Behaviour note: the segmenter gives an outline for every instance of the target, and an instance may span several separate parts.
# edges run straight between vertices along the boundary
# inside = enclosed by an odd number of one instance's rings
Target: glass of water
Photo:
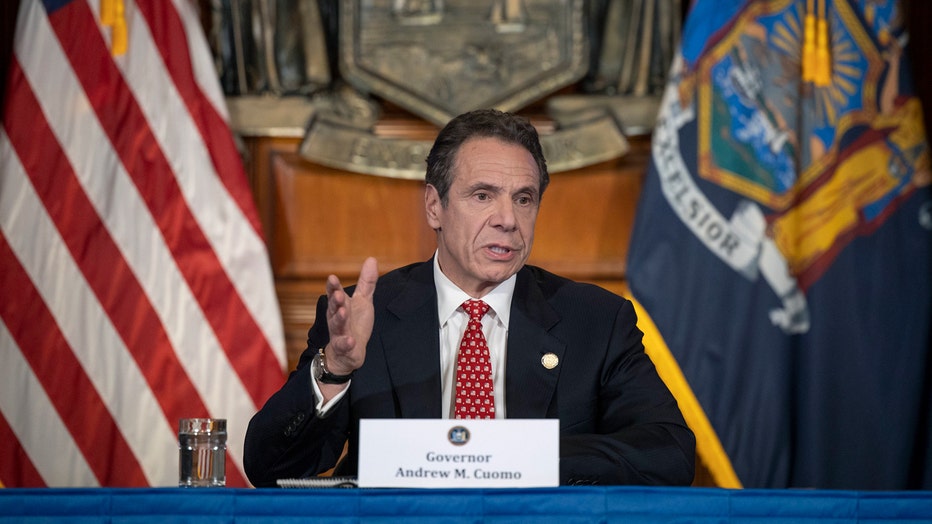
[[[179,420],[179,487],[210,487],[225,486],[225,455],[227,434],[226,429],[226,419],[198,418],[189,418]]]

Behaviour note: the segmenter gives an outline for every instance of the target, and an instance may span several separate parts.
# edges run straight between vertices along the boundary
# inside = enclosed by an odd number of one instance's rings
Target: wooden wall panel
[[[365,258],[370,255],[379,258],[383,270],[426,258],[433,252],[435,233],[425,224],[423,199],[423,182],[349,173],[309,163],[292,153],[275,153],[271,155],[273,207],[271,216],[274,226],[270,244],[273,269],[276,275],[286,278],[316,277],[334,273],[341,275],[354,275]]]

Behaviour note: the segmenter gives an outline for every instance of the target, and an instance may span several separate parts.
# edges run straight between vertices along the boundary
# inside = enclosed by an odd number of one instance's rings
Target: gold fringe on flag
[[[101,0],[100,19],[102,25],[111,29],[111,54],[114,56],[119,56],[126,53],[128,44],[128,37],[123,0]]]
[[[815,85],[822,87],[827,86],[831,84],[831,57],[829,47],[829,41],[827,15],[826,0],[819,0],[820,8],[817,23],[816,56]]]
[[[815,80],[815,75],[816,47],[815,43],[816,37],[816,19],[814,5],[814,0],[807,0],[807,4],[804,22],[804,36],[802,56],[802,78],[803,82],[811,82]]]
[[[716,487],[738,489],[743,487],[733,467],[731,460],[725,451],[718,436],[701,405],[693,392],[676,360],[653,321],[643,307],[633,296],[629,288],[622,294],[633,303],[638,319],[637,326],[644,334],[645,351],[653,362],[659,375],[676,399],[686,422],[696,437],[696,452],[698,461],[706,468]]]
[[[811,82],[820,87],[831,85],[831,56],[829,42],[829,32],[827,16],[827,0],[818,0],[818,8],[815,4],[815,0],[807,0],[804,18],[804,31],[801,62],[803,82]]]

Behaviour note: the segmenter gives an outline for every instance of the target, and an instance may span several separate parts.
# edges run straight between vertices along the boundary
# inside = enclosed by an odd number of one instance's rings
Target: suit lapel
[[[546,301],[530,270],[524,268],[519,272],[512,304],[506,361],[506,405],[508,418],[539,418],[556,417],[556,406],[552,404],[561,366],[557,366],[548,370],[542,363],[542,358],[550,352],[562,361],[566,344],[549,334],[549,330],[560,320],[559,316]]]
[[[386,305],[390,315],[385,328],[381,332],[381,338],[393,388],[396,396],[396,407],[402,418],[440,418],[442,409],[441,398],[442,393],[439,356],[439,321],[437,317],[437,302],[434,282],[432,260],[414,268],[402,291]]]
[[[387,309],[390,315],[380,337],[396,398],[396,408],[402,418],[440,418],[442,410],[442,390],[440,372],[439,326],[432,260],[414,268],[402,291],[388,302]],[[559,320],[559,316],[547,302],[531,271],[525,268],[519,272],[512,304],[506,361],[506,403],[508,418],[537,418],[556,417],[556,407],[553,402],[560,366],[548,370],[542,363],[541,358],[550,352],[562,361],[566,345],[548,333]]]

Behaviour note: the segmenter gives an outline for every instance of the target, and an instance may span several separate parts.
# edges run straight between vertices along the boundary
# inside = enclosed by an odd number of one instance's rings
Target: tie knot
[[[464,302],[462,306],[469,316],[471,320],[481,320],[483,316],[487,313],[490,308],[490,306],[483,301],[470,299]]]

